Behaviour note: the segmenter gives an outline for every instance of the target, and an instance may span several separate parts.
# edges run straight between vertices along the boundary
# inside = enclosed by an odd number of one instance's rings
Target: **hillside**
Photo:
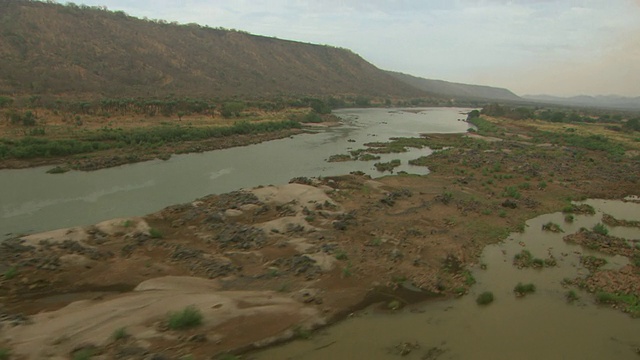
[[[440,96],[449,97],[462,100],[479,100],[522,101],[522,99],[508,89],[485,86],[449,82],[441,80],[436,80],[421,78],[397,72],[387,71],[388,74],[405,83],[433,95]]]
[[[225,97],[239,96],[314,95],[343,94],[398,97],[426,96],[422,92],[393,78],[349,50],[252,35],[248,33],[203,27],[196,24],[180,25],[173,23],[137,19],[122,12],[114,12],[95,7],[12,0],[0,0],[0,94],[45,94],[79,96],[164,96],[168,95]]]
[[[627,97],[612,95],[587,96],[585,95],[570,97],[562,97],[546,95],[525,95],[522,97],[528,100],[537,102],[558,104],[572,106],[607,108],[625,110],[640,110],[640,97]]]

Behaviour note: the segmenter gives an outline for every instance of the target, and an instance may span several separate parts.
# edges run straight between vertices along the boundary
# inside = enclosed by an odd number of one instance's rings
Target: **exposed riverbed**
[[[591,228],[607,213],[618,219],[640,220],[640,204],[589,199],[588,203],[597,210],[596,215],[577,215],[572,223],[565,222],[561,213],[543,215],[528,221],[525,232],[512,234],[504,242],[486,247],[481,258],[485,271],[478,266],[471,272],[477,281],[468,294],[459,299],[423,303],[395,313],[379,305],[355,314],[340,324],[319,332],[309,340],[300,340],[250,356],[251,359],[343,359],[356,358],[379,359],[397,359],[403,354],[403,358],[412,359],[637,359],[640,346],[640,321],[606,306],[594,304],[593,295],[573,287],[563,286],[563,280],[586,275],[589,271],[580,264],[580,255],[593,255],[607,260],[607,268],[616,269],[628,264],[628,259],[620,256],[610,256],[567,243],[562,238],[568,234],[576,232],[582,227]],[[529,268],[519,269],[512,264],[514,256],[524,249],[530,251],[535,258],[556,258],[557,266],[538,269]],[[636,242],[640,241],[640,229],[629,227],[610,227],[610,234]],[[514,295],[513,288],[518,282],[535,284],[536,292],[521,298]],[[496,301],[486,306],[477,305],[475,299],[482,291],[492,291]],[[551,222],[559,224],[564,232],[556,233],[542,230],[542,225]],[[566,300],[568,290],[574,290],[580,299],[570,303]]]
[[[254,186],[285,183],[295,176],[326,176],[346,174],[352,171],[362,171],[375,177],[383,175],[372,166],[377,161],[359,161],[339,163],[326,163],[329,156],[364,147],[364,142],[385,141],[392,137],[415,136],[420,133],[464,133],[470,125],[460,120],[468,109],[450,108],[424,108],[408,112],[395,109],[347,109],[334,112],[344,121],[342,126],[313,130],[317,133],[308,134],[246,146],[195,154],[177,155],[166,161],[157,160],[88,172],[73,171],[56,175],[46,174],[47,167],[0,171],[0,240],[18,234],[31,233],[66,227],[90,224],[115,217],[143,215],[173,204],[186,202],[210,194],[216,194]],[[403,165],[395,170],[421,174],[429,172],[426,168],[407,165],[408,160],[430,154],[430,149],[413,149],[406,153],[382,155],[381,161],[400,159]]]

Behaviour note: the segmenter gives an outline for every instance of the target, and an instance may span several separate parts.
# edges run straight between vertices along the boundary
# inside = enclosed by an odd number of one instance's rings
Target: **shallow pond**
[[[480,262],[486,265],[486,271],[476,267],[472,272],[477,282],[468,294],[458,299],[423,303],[395,313],[379,310],[380,306],[370,308],[355,314],[337,325],[318,331],[308,340],[299,340],[250,355],[249,359],[439,359],[638,359],[640,344],[640,321],[612,308],[595,305],[591,294],[573,288],[580,298],[571,304],[566,301],[567,289],[561,283],[564,278],[573,278],[589,273],[580,263],[580,254],[596,256],[607,259],[609,268],[618,268],[628,263],[627,257],[609,256],[566,243],[562,240],[563,236],[577,231],[582,227],[590,228],[601,221],[603,211],[619,219],[640,220],[640,204],[617,201],[588,200],[597,211],[595,215],[576,215],[574,223],[566,223],[562,213],[547,214],[528,221],[525,232],[513,234],[502,243],[485,247]],[[514,255],[525,249],[529,250],[535,258],[548,258],[551,254],[557,260],[558,266],[539,269],[519,269],[512,265]],[[609,229],[612,235],[640,241],[640,228],[615,227]],[[518,299],[512,289],[519,282],[536,284],[536,292]],[[477,305],[475,299],[483,291],[492,291],[496,301],[486,306]],[[550,221],[560,224],[565,233],[553,233],[542,230],[542,225]]]
[[[469,125],[462,120],[470,109],[450,108],[425,108],[408,111],[384,109],[345,109],[334,112],[343,119],[343,126],[313,130],[317,132],[258,144],[196,154],[177,155],[166,161],[157,160],[89,172],[74,171],[57,175],[45,174],[50,167],[0,171],[0,240],[15,234],[29,233],[80,225],[87,225],[113,218],[148,214],[170,205],[187,202],[206,195],[223,193],[247,187],[286,183],[292,178],[302,176],[310,177],[340,175],[355,171],[362,171],[375,177],[384,175],[373,168],[376,161],[355,161],[336,163],[325,162],[329,156],[364,147],[364,142],[385,141],[392,137],[409,137],[424,133],[448,133],[465,132]],[[427,168],[410,166],[406,161],[431,153],[430,149],[413,149],[407,153],[383,155],[380,161],[401,160],[403,165],[396,170],[420,174],[428,173]]]

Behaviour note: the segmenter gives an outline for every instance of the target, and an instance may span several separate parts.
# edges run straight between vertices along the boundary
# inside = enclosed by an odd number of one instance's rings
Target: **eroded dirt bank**
[[[294,336],[306,336],[308,330],[346,316],[350,311],[374,299],[391,309],[424,298],[462,295],[471,283],[465,267],[475,262],[484,245],[502,240],[508,232],[522,229],[525,219],[564,208],[570,200],[589,197],[618,198],[638,194],[640,166],[636,160],[607,161],[607,155],[594,150],[577,153],[569,148],[537,146],[517,141],[486,142],[481,139],[464,140],[458,135],[431,136],[432,140],[455,147],[421,160],[434,171],[426,177],[403,175],[374,180],[357,174],[325,179],[293,179],[291,184],[258,188],[202,198],[187,204],[173,206],[142,218],[116,219],[85,228],[67,229],[13,239],[1,244],[0,270],[4,273],[1,285],[3,327],[0,331],[0,345],[25,358],[44,356],[67,358],[74,352],[86,348],[106,358],[178,358],[190,354],[197,359],[259,346]],[[203,324],[186,330],[170,330],[167,313],[179,311],[193,304],[203,313]],[[124,328],[127,336],[114,338],[115,331]]]

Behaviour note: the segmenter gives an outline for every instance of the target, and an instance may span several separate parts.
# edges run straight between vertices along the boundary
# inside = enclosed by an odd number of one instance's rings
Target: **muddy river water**
[[[464,133],[470,125],[461,120],[470,109],[450,108],[425,108],[406,111],[391,109],[347,109],[334,112],[343,119],[343,126],[315,130],[314,134],[306,134],[259,144],[203,153],[174,156],[167,161],[157,160],[88,172],[74,171],[57,175],[45,174],[50,167],[0,171],[0,240],[13,235],[95,223],[106,219],[149,214],[170,205],[188,202],[205,195],[223,193],[242,188],[285,183],[294,177],[305,176],[310,177],[348,174],[352,171],[363,171],[375,177],[381,175],[372,165],[377,161],[329,163],[325,161],[332,155],[346,153],[351,149],[363,148],[365,143],[375,141],[387,141],[390,137],[416,136],[420,133]],[[396,170],[425,175],[427,168],[408,166],[407,161],[431,153],[430,149],[415,149],[406,153],[384,155],[380,161],[401,160],[403,165]]]
[[[607,259],[609,268],[617,268],[629,263],[626,257],[609,256],[566,243],[561,239],[566,235],[577,231],[582,227],[590,228],[600,221],[604,212],[619,219],[640,220],[640,204],[617,201],[587,200],[597,211],[595,215],[576,215],[574,223],[566,223],[562,213],[547,214],[528,221],[525,232],[512,234],[502,243],[486,247],[481,258],[484,270],[479,266],[472,271],[477,283],[472,286],[470,293],[460,298],[446,301],[432,301],[395,312],[384,310],[378,305],[357,313],[337,325],[319,331],[307,340],[299,340],[249,356],[250,359],[517,359],[640,359],[640,321],[614,309],[594,304],[593,296],[576,288],[562,286],[562,280],[587,274],[588,270],[580,266],[580,255],[592,255]],[[547,258],[551,255],[557,259],[558,266],[539,269],[528,268],[519,269],[512,265],[513,256],[524,249],[530,250],[534,257]],[[610,228],[610,235],[640,241],[640,229],[625,227]],[[521,298],[514,296],[513,289],[518,282],[535,284],[536,292]],[[483,291],[492,291],[496,301],[486,306],[477,305],[475,299]],[[542,225],[550,221],[560,224],[565,233],[553,233],[542,230]],[[574,290],[580,298],[571,304],[567,302],[566,295],[569,290]]]

